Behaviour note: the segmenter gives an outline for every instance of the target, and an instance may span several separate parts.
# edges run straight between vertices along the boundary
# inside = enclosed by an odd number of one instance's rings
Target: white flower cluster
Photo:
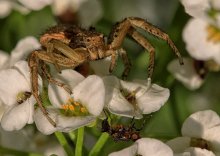
[[[187,13],[193,17],[188,21],[183,31],[183,39],[186,44],[186,49],[192,58],[185,58],[185,66],[180,68],[176,60],[173,61],[169,64],[168,69],[172,74],[188,88],[192,90],[200,87],[204,81],[204,77],[207,71],[219,71],[220,69],[220,9],[220,5],[219,0],[180,0],[184,6]]]
[[[56,127],[52,126],[45,117],[38,107],[35,107],[36,101],[31,92],[30,71],[26,60],[28,55],[31,51],[40,47],[40,45],[34,37],[27,37],[19,42],[9,56],[2,57],[2,68],[0,71],[0,98],[2,107],[4,107],[4,111],[2,111],[1,125],[6,131],[20,130],[27,124],[32,124],[34,121],[39,131],[45,134],[50,134],[56,131],[68,132],[83,126],[90,124],[99,118],[104,108],[107,108],[111,113],[122,116],[139,119],[143,117],[143,114],[149,114],[159,110],[165,103],[168,99],[169,95],[169,89],[161,87],[155,84],[151,84],[151,80],[140,82],[129,82],[121,80],[114,76],[102,76],[92,75],[85,77],[73,70],[69,69],[62,70],[62,74],[54,73],[53,77],[57,80],[64,83],[70,87],[72,94],[70,94],[61,87],[50,83],[47,87],[50,104],[46,106],[49,115],[56,123]],[[42,94],[42,81],[39,75],[39,94]],[[108,74],[108,72],[103,72],[100,68],[93,71],[101,71],[99,75]],[[99,67],[106,65],[110,64],[105,62],[109,60],[108,57],[101,66],[100,64]],[[97,68],[98,66],[93,64],[93,66]],[[105,67],[102,69],[106,69],[109,67]],[[2,55],[6,55],[4,52]]]
[[[147,156],[151,155],[154,156],[219,156],[220,154],[220,118],[214,111],[210,110],[206,110],[204,111],[200,111],[193,114],[188,117],[184,122],[182,126],[182,137],[178,137],[173,139],[169,141],[165,144],[158,140],[154,139],[147,138],[143,138],[138,140],[131,146],[122,150],[112,153],[108,156],[120,156],[124,155],[129,156],[134,156],[138,155]]]

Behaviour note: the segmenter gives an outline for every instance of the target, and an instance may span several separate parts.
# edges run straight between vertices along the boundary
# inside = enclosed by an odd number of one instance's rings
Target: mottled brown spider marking
[[[61,68],[75,68],[82,64],[86,62],[91,61],[102,59],[111,56],[111,64],[109,70],[111,72],[115,66],[116,58],[117,53],[122,57],[125,67],[123,74],[123,78],[127,76],[130,70],[131,65],[126,52],[121,46],[124,39],[127,35],[129,35],[146,49],[150,53],[148,71],[148,78],[150,79],[152,76],[154,68],[154,63],[155,51],[154,49],[145,37],[135,30],[138,27],[159,38],[165,40],[174,52],[179,59],[180,64],[183,64],[182,58],[179,52],[172,41],[167,34],[163,32],[148,22],[140,18],[132,17],[128,17],[123,20],[115,25],[112,30],[108,38],[107,44],[104,41],[104,35],[98,32],[93,28],[87,30],[77,26],[73,25],[58,25],[50,28],[41,36],[40,41],[42,48],[41,50],[36,50],[32,52],[29,58],[29,65],[31,73],[32,93],[36,99],[38,105],[50,123],[56,126],[56,124],[49,116],[45,108],[44,107],[40,97],[38,94],[38,76],[39,70],[42,70],[44,74],[48,81],[64,88],[67,92],[71,93],[66,85],[54,80],[49,73],[45,68],[45,63],[52,63],[56,68],[58,72],[61,72]]]

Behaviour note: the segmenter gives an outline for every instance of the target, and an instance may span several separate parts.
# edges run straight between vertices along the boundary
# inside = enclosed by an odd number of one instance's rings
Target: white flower
[[[7,68],[9,60],[9,55],[5,52],[0,50],[0,70],[3,69]]]
[[[24,14],[26,14],[30,12],[32,10],[39,10],[46,6],[47,5],[48,5],[53,1],[51,0],[1,0],[0,3],[0,18],[4,18],[4,17],[8,16],[13,9],[18,11]]]
[[[32,51],[40,48],[41,46],[37,39],[36,38],[31,36],[28,36],[20,40],[19,41],[16,46],[11,52],[10,60],[9,61],[9,65],[12,66],[18,61],[22,60],[26,60],[29,55]]]
[[[135,156],[139,154],[139,155],[146,156],[173,156],[173,153],[171,149],[167,145],[160,141],[155,139],[147,138],[141,138],[143,139],[138,139],[133,145],[129,147],[124,149],[117,152],[112,152],[114,153],[109,154],[109,156]]]
[[[47,156],[55,155],[60,156],[67,156],[67,155],[64,150],[62,146],[61,145],[57,143],[55,144],[56,143],[50,144],[52,143],[48,141],[48,143],[44,152],[44,155]]]
[[[220,155],[220,125],[220,119],[218,115],[215,112],[211,110],[208,110],[204,111],[200,111],[193,114],[188,117],[184,122],[182,128],[182,133],[183,137],[179,137],[169,141],[167,143],[174,151],[174,153],[181,153],[185,152],[190,149],[193,149],[190,153],[193,151],[197,153],[210,153],[206,155],[214,155],[213,153],[217,154],[215,155]],[[198,149],[194,149],[196,148],[200,148]],[[200,156],[199,154],[196,155]],[[204,150],[199,150],[202,149]]]
[[[191,19],[187,24],[184,29],[183,34],[183,38],[186,43],[186,48],[190,55],[197,60],[208,60],[213,59],[216,63],[220,64],[220,43],[219,45],[220,39],[220,33],[218,29],[213,26],[209,25],[209,23],[199,19]]]
[[[185,8],[185,11],[190,15],[194,17],[202,17],[202,18],[206,16],[207,16],[206,13],[210,8],[211,7],[209,1],[210,0],[192,0],[194,1],[190,0],[181,0],[181,1]]]
[[[0,122],[1,120],[1,119],[5,111],[7,110],[8,106],[4,104],[1,100],[0,98]]]
[[[219,0],[192,0],[194,1],[188,0],[181,0],[181,1],[185,8],[185,11],[190,15],[196,18],[198,18],[206,21],[211,24],[213,24],[217,26],[220,26],[219,23],[220,22],[218,18],[220,15],[220,5]]]
[[[76,12],[83,3],[87,1],[88,0],[61,0],[63,1],[58,0],[54,0],[53,4],[52,5],[52,9],[55,15],[60,15],[65,12],[65,11],[69,9],[73,11],[74,12]]]
[[[169,72],[173,74],[176,79],[183,83],[183,85],[187,88],[192,90],[197,89],[202,85],[204,80],[201,77],[197,72],[195,68],[194,61],[193,59],[189,58],[184,58],[184,64],[183,66],[179,65],[179,63],[177,59],[174,60],[170,62],[167,68]]]
[[[20,40],[19,41],[16,45],[16,46],[11,52],[9,56],[6,52],[2,51],[0,51],[0,69],[4,69],[12,67],[15,63],[21,60],[27,60],[27,58],[32,51],[40,48],[41,46],[37,39],[36,38],[31,36],[28,36]]]
[[[52,126],[47,120],[40,110],[36,109],[34,117],[35,122],[37,127],[42,133],[46,134],[50,134],[57,131],[67,132],[89,124],[95,121],[102,111],[104,106],[104,101],[105,95],[104,84],[101,78],[97,77],[99,76],[92,75],[86,78],[76,72],[72,70],[62,70],[62,74],[58,74],[55,76],[58,80],[63,82],[69,86],[72,90],[72,96],[62,88],[57,86],[51,83],[48,88],[48,93],[49,97],[52,107],[47,108],[49,115],[56,123],[56,127]]]
[[[91,61],[90,60],[89,64],[96,75],[102,76],[106,76],[110,74],[109,71],[110,66],[111,62],[111,57],[107,57],[107,58],[101,60]]]
[[[100,3],[98,0],[88,1],[90,0],[54,0],[52,4],[52,9],[54,14],[58,16],[59,16],[66,13],[65,12],[69,11],[73,13],[77,12],[77,16],[79,17],[80,24],[81,23],[85,26],[90,26],[95,23],[101,18],[103,13],[101,4]],[[93,14],[92,15],[92,16],[89,15]],[[94,11],[95,10],[97,11]]]
[[[105,84],[106,90],[106,103],[108,108],[110,112],[118,115],[130,117],[142,118],[142,114],[149,114],[153,112],[158,111],[165,103],[168,99],[169,95],[169,89],[163,88],[155,84],[150,85],[150,80],[147,81],[149,82],[130,82],[119,80],[117,77],[113,76],[107,76],[103,78]]]
[[[34,104],[36,103],[35,99],[31,94],[31,86],[29,68],[27,62],[23,61],[19,61],[10,69],[1,70],[0,73],[0,98],[3,104],[7,106],[7,108],[4,113],[1,120],[1,125],[6,131],[18,130],[22,128],[27,124],[33,123],[33,118]],[[38,82],[41,84],[41,81]]]
[[[17,0],[26,7],[31,10],[40,10],[46,6],[51,4],[53,1],[54,0]]]

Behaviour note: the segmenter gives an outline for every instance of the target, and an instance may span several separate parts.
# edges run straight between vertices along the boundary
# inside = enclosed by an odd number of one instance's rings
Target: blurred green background
[[[165,141],[181,135],[181,126],[184,120],[193,112],[206,109],[212,109],[219,113],[220,113],[220,91],[219,87],[220,77],[220,73],[209,73],[206,78],[203,86],[197,90],[191,91],[186,88],[171,75],[167,70],[168,63],[176,57],[164,40],[162,41],[144,32],[143,33],[156,48],[156,53],[155,68],[152,81],[162,86],[170,89],[170,97],[167,103],[157,112],[149,120],[141,133],[143,137],[154,137]],[[148,20],[149,22],[167,32],[183,56],[188,56],[186,51],[184,42],[182,40],[182,31],[187,21],[190,17],[185,13],[182,5],[176,0],[97,0],[99,1],[92,0],[84,2],[77,12],[79,23],[82,27],[94,26],[99,31],[107,36],[115,23],[126,17],[133,16],[140,17]],[[57,20],[53,14],[50,6],[48,6],[38,11],[33,11],[26,15],[24,15],[16,11],[12,11],[10,15],[4,18],[0,19],[0,49],[9,53],[16,45],[19,40],[26,36],[34,36],[39,38],[42,33],[47,28],[56,24]],[[129,80],[136,79],[146,79],[147,77],[148,53],[139,45],[127,37],[123,43],[123,47],[127,50],[130,59],[132,63],[132,68],[128,78]],[[86,128],[85,143],[85,148],[88,152],[100,135],[100,126],[96,126],[92,128]],[[100,155],[106,155],[111,152],[127,147],[132,142],[121,142],[115,143],[110,137],[102,150]],[[101,16],[94,22],[90,22],[90,18],[97,10],[89,7],[94,1],[100,5]],[[119,58],[114,74],[120,77],[123,70],[122,62]],[[128,120],[126,124],[130,124]]]

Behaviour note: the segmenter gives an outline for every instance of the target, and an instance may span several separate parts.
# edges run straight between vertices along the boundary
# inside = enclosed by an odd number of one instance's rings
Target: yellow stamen
[[[79,106],[80,104],[80,103],[75,101],[74,104],[75,106]]]
[[[82,113],[86,113],[87,111],[85,107],[81,107],[83,108],[80,108],[80,110]]]
[[[72,105],[69,105],[69,110],[74,111],[75,109],[76,108]]]
[[[220,30],[217,28],[211,25],[210,24],[207,28],[207,34],[208,32],[207,40],[210,41],[214,43],[219,43],[220,41]]]
[[[84,116],[89,114],[88,110],[79,102],[73,100],[75,99],[71,98],[69,99],[68,99],[66,103],[62,104],[61,108],[61,112],[65,114],[63,115],[70,116]]]
[[[70,98],[68,101],[68,102],[73,103],[74,103],[74,98]]]
[[[63,104],[62,107],[63,108],[61,109],[68,110],[68,105],[67,104]]]

